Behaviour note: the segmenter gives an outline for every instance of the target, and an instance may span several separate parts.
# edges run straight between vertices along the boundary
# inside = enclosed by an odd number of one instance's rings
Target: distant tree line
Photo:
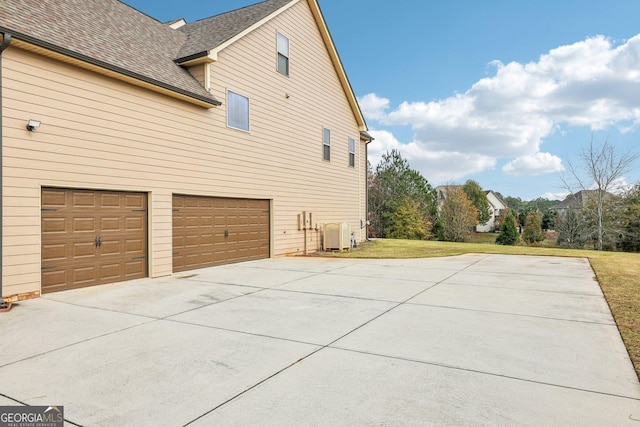
[[[419,172],[411,168],[408,162],[396,149],[384,153],[375,170],[368,164],[368,189],[369,233],[370,237],[409,239],[433,239],[453,241],[464,241],[468,239],[477,224],[486,222],[490,216],[489,204],[486,195],[478,183],[470,180],[462,186],[450,186],[444,199],[439,204],[437,192]]]
[[[619,156],[607,142],[601,148],[592,145],[581,154],[590,175],[588,180],[596,182],[596,190],[589,190],[595,195],[559,215],[554,207],[561,201],[542,198],[526,201],[518,197],[505,196],[496,192],[508,207],[495,218],[497,235],[496,243],[510,245],[521,243],[535,245],[544,240],[546,230],[554,230],[557,236],[556,243],[560,247],[587,248],[640,252],[640,184],[628,187],[625,192],[614,195],[608,192],[615,180],[628,170],[630,163],[639,156],[628,152]],[[374,169],[368,163],[368,232],[370,237],[426,240],[467,241],[475,230],[476,225],[485,223],[490,219],[491,209],[485,193],[477,182],[469,180],[463,185],[448,185],[442,187],[440,196],[428,181],[403,158],[398,150],[392,150],[383,154],[381,162]],[[577,176],[576,169],[570,166],[572,173]]]

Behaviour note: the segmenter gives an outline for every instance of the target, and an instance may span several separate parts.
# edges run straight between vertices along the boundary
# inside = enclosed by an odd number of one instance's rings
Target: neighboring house
[[[477,232],[491,232],[495,231],[495,220],[507,206],[493,191],[489,190],[484,192],[486,193],[489,204],[490,218],[485,224],[479,224],[475,227]],[[445,185],[436,187],[436,188],[438,206],[439,210],[446,199],[448,191],[455,189],[462,189],[463,185]]]
[[[449,192],[456,190],[462,190],[463,186],[455,184],[446,185],[438,186],[435,188],[437,199],[437,203],[439,212],[444,202],[447,198]]]
[[[458,189],[462,189],[462,185],[455,185],[451,184],[453,185],[447,185],[437,186],[435,190],[436,190],[437,200],[438,209],[439,209],[443,206],[442,205],[446,199],[449,191],[455,190]]]
[[[489,190],[484,192],[487,196],[487,199],[489,203],[490,219],[484,224],[480,224],[476,226],[476,232],[494,232],[496,228],[495,225],[495,219],[508,207],[493,191]]]
[[[157,277],[208,266],[318,250],[324,223],[348,223],[359,242],[366,238],[359,224],[366,219],[366,144],[372,140],[316,0],[270,0],[193,23],[180,20],[162,23],[117,0],[13,0],[0,2],[1,74],[2,217],[2,294],[5,299],[29,298],[43,293],[145,277]]]
[[[550,210],[556,211],[559,216],[565,214],[570,210],[578,210],[584,208],[590,203],[595,204],[598,196],[598,190],[582,190],[569,195],[561,202],[550,208]],[[616,196],[608,192],[604,196],[608,201]]]

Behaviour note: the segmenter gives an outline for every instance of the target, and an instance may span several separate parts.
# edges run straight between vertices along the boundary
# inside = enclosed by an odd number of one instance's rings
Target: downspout
[[[375,139],[366,132],[361,132],[361,136],[363,136],[366,138],[365,151],[365,202],[366,206],[365,213],[365,221],[364,225],[365,229],[365,240],[369,241],[368,231],[369,221],[369,190],[368,186],[369,182],[368,169],[368,145]]]
[[[368,140],[365,145],[365,160],[366,158],[365,165],[365,218],[364,222],[365,230],[365,241],[369,241],[368,231],[369,213],[369,187],[368,164],[368,144],[372,141]]]
[[[3,153],[2,149],[3,145],[3,110],[2,100],[3,98],[2,87],[3,89],[2,74],[3,67],[2,60],[2,54],[9,46],[11,42],[11,35],[8,33],[2,33],[2,41],[0,45],[0,311],[7,311],[11,308],[11,304],[7,302],[3,299],[3,248],[3,178]]]

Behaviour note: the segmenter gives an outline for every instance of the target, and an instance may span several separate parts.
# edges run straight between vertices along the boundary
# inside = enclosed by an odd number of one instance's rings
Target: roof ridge
[[[199,22],[221,17],[227,14],[238,12],[244,9],[252,8],[256,6],[263,4],[261,3],[266,3],[274,0],[264,0],[259,2],[251,4],[234,9],[216,14],[211,16],[198,19],[192,22],[189,22],[185,25],[189,26],[187,25],[195,24]]]

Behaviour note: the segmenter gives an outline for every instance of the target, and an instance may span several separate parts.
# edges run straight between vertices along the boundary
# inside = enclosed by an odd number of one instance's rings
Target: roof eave
[[[371,143],[375,138],[374,138],[366,131],[360,131],[360,137],[362,141],[366,141],[367,144]]]
[[[174,61],[179,65],[184,67],[188,67],[201,64],[212,63],[217,61],[217,52],[213,52],[208,50],[177,59]]]
[[[4,27],[0,25],[0,32],[12,34],[13,38],[12,47],[19,48],[72,64],[85,69],[157,92],[206,108],[213,108],[223,104],[212,97],[208,97],[182,89],[131,71],[52,44]]]

